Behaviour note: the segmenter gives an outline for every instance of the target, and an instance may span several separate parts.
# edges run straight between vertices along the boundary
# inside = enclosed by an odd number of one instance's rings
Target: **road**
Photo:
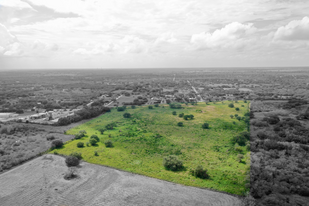
[[[204,102],[204,101],[201,96],[197,91],[195,88],[196,87],[193,87],[191,83],[187,80],[188,83],[192,88],[196,94],[197,96],[200,100],[200,102]]]

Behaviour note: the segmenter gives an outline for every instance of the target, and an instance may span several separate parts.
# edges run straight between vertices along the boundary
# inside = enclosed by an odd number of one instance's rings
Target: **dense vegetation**
[[[66,143],[62,148],[52,151],[60,154],[69,155],[73,152],[81,153],[84,160],[93,163],[106,165],[141,174],[182,184],[215,189],[235,194],[243,195],[247,191],[248,183],[246,178],[250,167],[250,154],[245,146],[239,145],[237,151],[232,139],[244,133],[247,129],[246,117],[248,104],[241,101],[238,103],[234,103],[235,107],[245,103],[246,107],[235,112],[244,119],[234,123],[230,116],[235,110],[228,107],[229,102],[211,103],[200,103],[193,105],[180,104],[170,107],[163,105],[153,106],[151,110],[146,106],[125,109],[125,111],[119,111],[115,108],[110,112],[68,131],[67,134],[77,134],[82,130],[86,131],[85,137]],[[171,114],[176,108],[186,115],[194,116],[180,126],[176,123],[184,120],[183,117]],[[89,144],[94,134],[101,140],[93,145]],[[84,142],[85,147],[77,147],[78,142]],[[240,162],[237,154],[242,154],[244,159]],[[131,113],[130,117],[124,118],[124,113]],[[204,126],[207,121],[207,127]]]
[[[262,107],[258,107],[262,104],[254,104],[254,109],[261,113],[255,113],[255,117],[251,122],[251,159],[252,163],[251,168],[251,194],[258,202],[260,206],[277,205],[287,206],[290,205],[299,205],[303,206],[308,205],[309,195],[309,127],[307,119],[298,120],[297,116],[304,116],[308,110],[308,106],[305,101],[301,101],[293,100],[286,103],[264,102]],[[273,106],[272,112],[263,112],[266,111]]]

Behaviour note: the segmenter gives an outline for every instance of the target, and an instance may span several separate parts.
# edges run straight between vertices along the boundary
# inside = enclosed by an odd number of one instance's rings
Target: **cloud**
[[[309,40],[309,16],[308,18],[307,16],[300,20],[295,20],[290,22],[285,26],[278,28],[274,35],[274,39],[277,40],[285,40],[289,41],[298,40]]]
[[[21,47],[21,44],[18,42],[13,42],[15,43],[11,44],[7,47],[5,52],[4,53],[5,56],[21,56],[23,55],[23,51]]]
[[[190,41],[196,48],[196,49],[219,48],[239,48],[243,47],[248,40],[247,38],[251,36],[250,35],[254,34],[257,30],[253,25],[252,23],[244,24],[239,23],[237,22],[233,22],[220,29],[215,30],[213,33],[205,33],[193,34]]]

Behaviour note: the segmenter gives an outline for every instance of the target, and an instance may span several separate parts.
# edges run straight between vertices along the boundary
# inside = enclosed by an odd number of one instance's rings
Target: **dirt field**
[[[102,166],[82,162],[78,170],[79,178],[71,180],[65,180],[63,177],[67,169],[64,162],[64,158],[59,156],[49,154],[37,158],[0,175],[0,206],[15,206],[19,205],[28,206],[43,206],[48,205],[67,206],[118,205],[175,205],[232,206],[236,206],[240,205],[240,200],[234,196],[197,188],[179,185],[139,175],[129,173]]]

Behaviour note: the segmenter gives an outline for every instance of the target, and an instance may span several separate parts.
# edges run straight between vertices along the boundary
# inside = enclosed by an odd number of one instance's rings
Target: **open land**
[[[62,177],[67,170],[63,157],[55,155],[49,154],[35,159],[24,164],[19,167],[5,173],[0,176],[0,201],[1,205],[11,205],[35,206],[50,205],[67,206],[71,205],[78,206],[104,206],[113,205],[117,206],[126,205],[142,205],[175,205],[194,206],[198,205],[221,206],[237,206],[241,203],[238,198],[233,196],[208,190],[180,185],[118,170],[85,162],[82,162],[77,169],[79,178],[71,180],[66,180]],[[5,185],[5,189],[1,187]]]
[[[250,154],[245,146],[240,146],[238,152],[234,150],[234,145],[230,143],[231,138],[247,130],[246,123],[242,120],[238,120],[229,116],[237,114],[242,118],[248,111],[248,104],[241,101],[234,103],[235,107],[240,107],[239,112],[232,108],[228,107],[229,101],[225,101],[218,103],[209,103],[207,106],[205,103],[189,104],[188,105],[182,104],[182,109],[173,109],[166,105],[160,105],[151,109],[146,106],[137,107],[134,109],[128,107],[125,111],[120,112],[115,109],[90,121],[68,130],[67,133],[73,135],[84,129],[87,133],[86,137],[68,142],[62,148],[51,151],[65,155],[69,155],[74,152],[81,153],[84,160],[90,163],[105,165],[140,174],[181,184],[213,189],[239,195],[243,195],[247,190],[245,186],[246,182],[246,175],[248,174],[250,166]],[[169,155],[176,155],[183,160],[185,168],[180,171],[174,172],[165,169],[162,164],[163,158]],[[210,178],[206,180],[194,177],[190,174],[190,170],[195,168],[199,165],[207,168]],[[92,146],[87,144],[92,135],[97,135],[101,141],[96,145]],[[98,130],[113,122],[117,125],[112,129],[108,130],[101,134]],[[186,115],[193,114],[194,118],[189,120],[185,120],[179,116],[180,112]],[[111,140],[115,146],[111,148],[106,148],[104,144],[105,140]],[[243,161],[238,161],[236,156],[240,153],[244,155]],[[209,129],[203,129],[201,125],[206,121],[209,125]],[[81,148],[76,147],[78,142],[83,142],[85,146]],[[124,118],[123,113],[130,113],[132,118]],[[183,122],[183,126],[177,126],[177,122]],[[171,114],[176,111],[176,115]],[[97,157],[93,154],[97,152]]]

